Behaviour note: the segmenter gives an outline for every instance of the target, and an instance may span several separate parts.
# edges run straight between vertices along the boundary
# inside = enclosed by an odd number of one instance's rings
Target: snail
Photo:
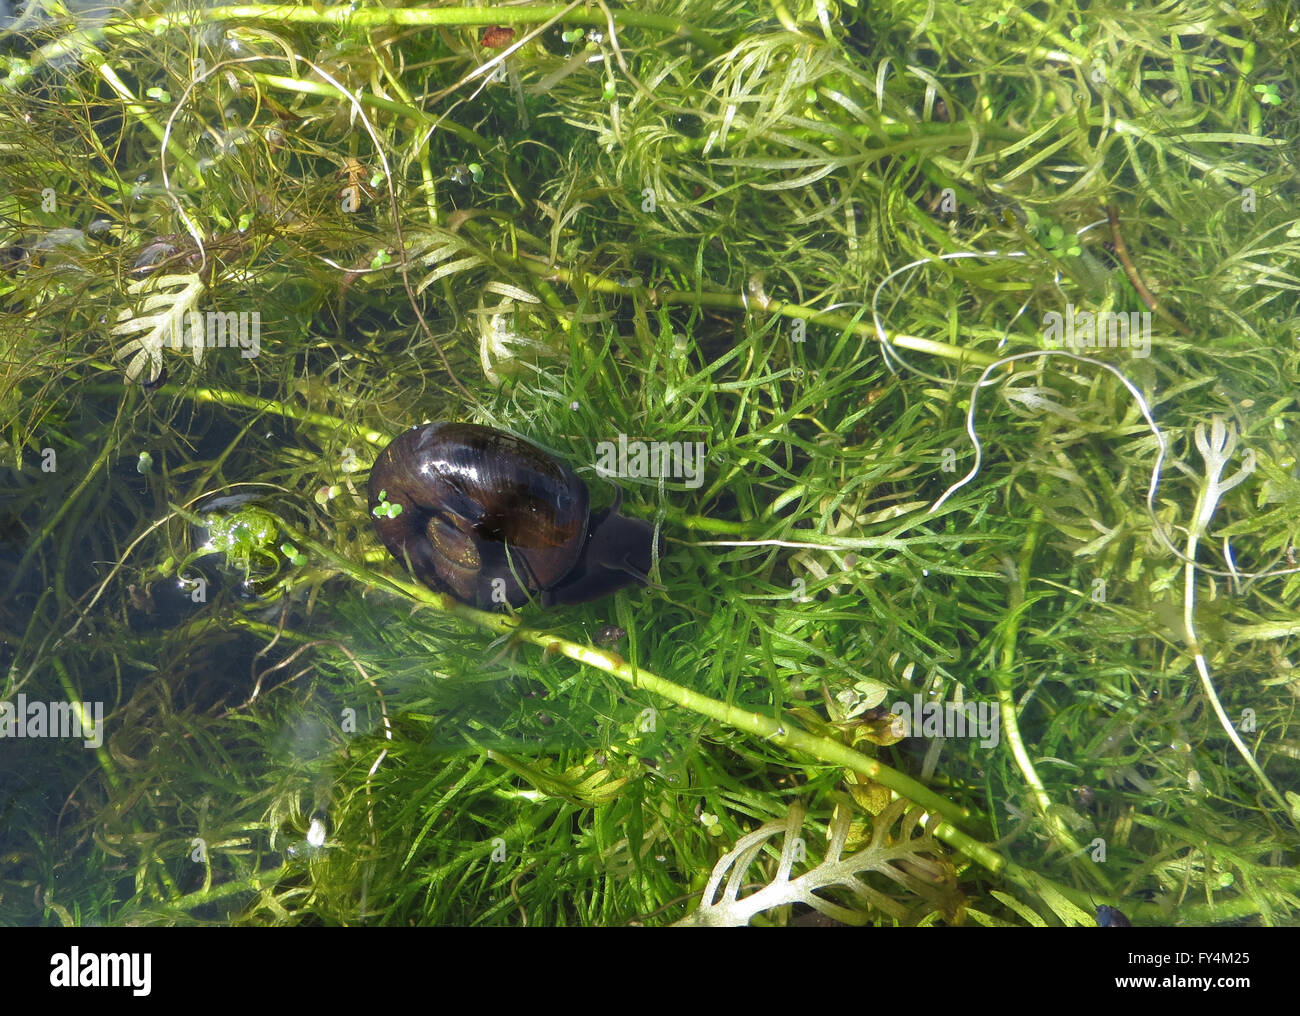
[[[657,538],[652,524],[620,515],[621,490],[611,507],[591,513],[589,487],[568,466],[527,442],[503,432],[479,425],[435,422],[404,431],[379,454],[369,474],[369,505],[379,539],[397,560],[406,563],[421,583],[480,609],[507,603],[516,608],[534,598],[543,605],[578,603],[598,598],[634,583],[646,583]]]

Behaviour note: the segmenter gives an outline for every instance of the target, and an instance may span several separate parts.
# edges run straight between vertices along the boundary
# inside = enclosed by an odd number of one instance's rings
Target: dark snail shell
[[[519,438],[487,427],[454,423],[430,423],[399,434],[379,455],[370,472],[369,502],[377,533],[389,552],[427,586],[483,609],[506,603],[518,607],[535,598],[544,605],[581,602],[602,596],[628,585],[647,582],[655,536],[650,523],[618,515],[618,504],[591,514],[588,485],[564,464]]]

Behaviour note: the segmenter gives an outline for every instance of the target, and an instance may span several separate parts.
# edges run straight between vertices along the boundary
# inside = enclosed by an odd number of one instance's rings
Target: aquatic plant
[[[103,704],[103,739],[17,737],[0,712],[0,922],[8,923],[789,924],[804,906],[850,924],[1091,925],[1094,899],[1118,903],[1134,924],[1295,923],[1299,907],[1295,731],[1300,297],[1294,92],[1300,26],[1276,6],[1233,10],[1194,0],[1136,14],[1119,5],[764,3],[658,0],[629,10],[605,6],[144,8],[91,24],[51,9],[0,36],[0,677],[0,702]],[[601,508],[615,497],[596,447],[705,447],[703,473],[620,467],[626,513],[657,523],[668,542],[648,587],[564,610],[474,611],[411,581],[375,539],[363,477],[378,450],[405,428],[438,418],[508,429],[580,468]]]

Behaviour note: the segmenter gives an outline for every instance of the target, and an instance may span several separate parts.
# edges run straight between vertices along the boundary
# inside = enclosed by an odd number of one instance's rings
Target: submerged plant
[[[1292,27],[1278,11],[1186,0],[1155,12],[914,2],[778,4],[660,0],[644,5],[150,7],[97,24],[29,17],[0,43],[0,702],[36,705],[103,704],[103,740],[13,737],[0,718],[0,923],[792,924],[804,906],[846,924],[1094,925],[1094,899],[1142,924],[1295,923],[1299,908],[1295,724],[1300,301],[1294,167],[1300,141],[1285,102],[1298,74]],[[475,610],[412,582],[373,532],[403,507],[385,487],[366,499],[376,453],[406,429],[435,419],[491,426],[572,465],[601,509],[619,499],[666,537],[655,583],[563,609]]]
[[[953,921],[962,908],[954,892],[954,876],[937,857],[940,846],[918,825],[923,813],[915,810],[906,816],[907,803],[898,800],[872,819],[870,839],[846,853],[852,827],[852,810],[838,806],[830,822],[824,859],[793,878],[795,864],[806,855],[807,845],[799,835],[803,817],[802,808],[793,807],[785,821],[769,823],[742,837],[717,863],[703,892],[700,906],[676,925],[719,927],[748,925],[756,915],[781,907],[800,903],[832,919],[847,924],[865,924],[865,911],[881,912],[900,922],[905,918],[924,919],[931,907]],[[773,875],[764,887],[741,895],[749,869],[768,840],[783,834],[782,850]],[[837,904],[827,896],[827,890],[847,890],[859,906],[852,909]],[[901,899],[873,887],[866,879],[873,873],[906,895]],[[925,912],[911,914],[919,899],[926,902]]]
[[[157,379],[163,372],[162,352],[165,348],[180,349],[189,344],[195,364],[201,363],[204,346],[202,341],[191,334],[186,342],[188,319],[205,291],[202,281],[197,275],[149,277],[132,284],[127,291],[133,295],[146,293],[138,315],[129,309],[121,311],[110,333],[124,335],[139,332],[143,333],[118,349],[116,355],[121,358],[131,357],[124,371],[128,381],[136,381],[144,372],[145,380]]]

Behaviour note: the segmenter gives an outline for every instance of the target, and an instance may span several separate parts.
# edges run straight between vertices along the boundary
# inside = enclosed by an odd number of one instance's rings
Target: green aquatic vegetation
[[[127,380],[136,380],[144,373],[146,379],[158,378],[163,372],[162,351],[166,348],[180,349],[188,344],[196,363],[201,362],[205,344],[191,337],[187,343],[184,334],[185,324],[205,291],[202,280],[196,275],[158,277],[151,276],[128,286],[129,294],[147,293],[139,317],[129,308],[121,311],[111,333],[117,335],[133,332],[146,333],[120,347],[116,355],[123,358],[131,357],[125,371]],[[150,369],[144,372],[146,364]]]
[[[844,853],[852,832],[849,808],[837,807],[830,824],[826,855],[818,865],[792,879],[790,875],[806,846],[798,836],[802,812],[794,807],[786,822],[770,823],[741,838],[734,848],[720,859],[704,889],[701,906],[677,924],[681,926],[725,927],[749,925],[760,913],[799,902],[834,920],[851,925],[866,923],[864,911],[836,905],[817,893],[830,887],[844,887],[870,909],[883,912],[901,921],[911,916],[920,923],[947,908],[947,920],[954,920],[957,903],[953,890],[954,872],[944,870],[944,862],[924,855],[938,853],[937,845],[917,827],[921,812],[907,816],[896,839],[890,836],[891,828],[907,808],[904,801],[896,801],[875,819],[871,838],[848,855]],[[785,834],[780,862],[772,881],[760,890],[740,896],[743,877],[766,840],[778,832]],[[865,871],[876,871],[906,891],[902,902],[869,886],[860,876]],[[925,913],[909,916],[909,910],[919,904]],[[723,877],[729,877],[721,898],[717,896]]]
[[[1192,0],[1136,14],[1121,5],[655,2],[630,9],[561,5],[152,7],[91,24],[50,13],[0,37],[0,702],[103,704],[103,741],[0,736],[0,923],[793,924],[806,908],[847,924],[1092,925],[1095,901],[1118,905],[1137,924],[1296,923],[1300,908],[1296,735],[1300,384],[1296,82],[1299,25],[1274,4],[1236,10]],[[598,446],[704,446],[704,471],[626,470],[622,512],[654,522],[667,540],[650,585],[570,609],[482,613],[415,584],[374,538],[365,472],[389,438],[426,419],[463,419],[513,431],[577,467],[602,508],[616,497]]]

